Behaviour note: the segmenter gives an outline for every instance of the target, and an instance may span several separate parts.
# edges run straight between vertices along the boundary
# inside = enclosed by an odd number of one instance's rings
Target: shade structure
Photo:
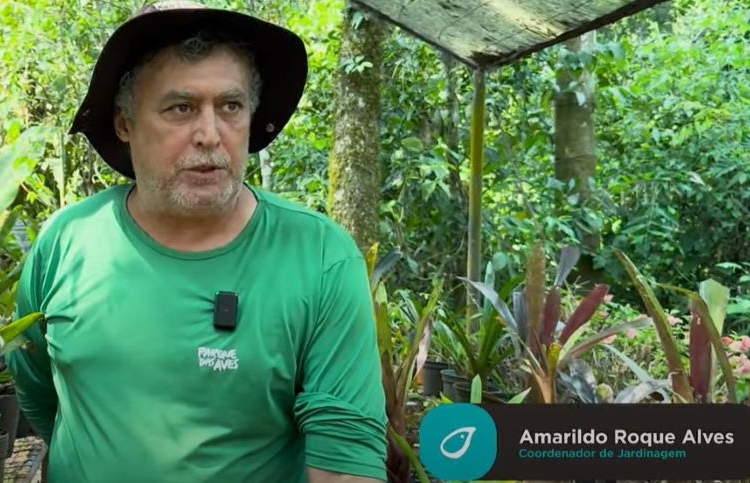
[[[596,29],[655,5],[666,0],[351,0],[354,4],[374,12],[396,25],[475,68],[489,69],[510,63],[519,58],[554,44]]]
[[[355,5],[370,11],[441,50],[449,53],[475,70],[475,96],[472,108],[471,139],[470,145],[471,177],[469,189],[469,218],[467,278],[476,282],[480,281],[481,245],[481,198],[483,171],[484,132],[485,71],[505,65],[537,51],[607,25],[668,0],[349,0]],[[470,330],[476,330],[477,305],[467,304],[467,323]],[[467,294],[472,301],[479,302],[478,294],[469,289]]]

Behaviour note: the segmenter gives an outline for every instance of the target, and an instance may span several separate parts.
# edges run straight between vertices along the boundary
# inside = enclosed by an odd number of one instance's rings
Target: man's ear
[[[129,142],[130,138],[130,132],[132,123],[123,113],[120,108],[116,108],[116,110],[113,122],[114,124],[115,131],[119,139],[123,142]]]

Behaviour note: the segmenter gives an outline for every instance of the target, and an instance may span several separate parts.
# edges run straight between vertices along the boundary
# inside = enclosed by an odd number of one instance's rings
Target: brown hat
[[[249,45],[254,53],[262,84],[258,107],[254,115],[249,138],[249,153],[258,152],[274,140],[295,111],[304,90],[308,69],[306,49],[301,39],[291,31],[251,16],[232,11],[207,8],[197,3],[181,1],[162,1],[142,8],[112,34],[103,49],[95,66],[87,94],[74,118],[70,133],[82,132],[106,163],[126,177],[135,178],[128,146],[117,137],[114,128],[115,99],[121,77],[132,68],[150,51],[187,38],[201,31],[208,30],[220,32],[223,36]]]

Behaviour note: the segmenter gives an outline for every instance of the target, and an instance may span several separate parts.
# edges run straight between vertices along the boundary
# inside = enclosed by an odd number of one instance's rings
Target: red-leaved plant
[[[569,315],[564,314],[561,305],[561,292],[563,285],[580,257],[580,250],[575,247],[567,247],[562,250],[552,285],[546,289],[546,264],[542,245],[540,241],[533,246],[527,259],[524,289],[513,293],[512,297],[513,313],[492,287],[484,283],[463,279],[479,291],[494,307],[497,321],[510,329],[520,343],[521,351],[521,367],[529,373],[528,383],[531,390],[527,398],[528,402],[556,403],[556,382],[559,371],[565,369],[569,363],[589,350],[611,335],[648,324],[649,320],[645,317],[612,326],[590,336],[582,341],[578,341],[586,324],[590,321],[607,295],[609,287],[603,284],[596,285],[580,302]]]

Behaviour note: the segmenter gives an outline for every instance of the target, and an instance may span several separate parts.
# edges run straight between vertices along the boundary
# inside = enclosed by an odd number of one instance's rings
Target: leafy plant
[[[577,343],[584,325],[589,322],[606,295],[608,286],[599,284],[591,290],[567,317],[563,316],[560,305],[560,290],[578,259],[580,253],[577,248],[567,247],[562,251],[553,284],[549,290],[545,290],[546,279],[545,260],[542,244],[537,242],[528,256],[524,290],[513,295],[513,314],[505,303],[491,287],[483,283],[468,281],[491,302],[498,320],[512,331],[522,345],[521,365],[529,374],[530,398],[532,402],[552,403],[556,401],[556,383],[558,371],[612,334],[645,325],[648,321],[643,318],[609,327]]]
[[[43,319],[43,314],[39,312],[24,314],[16,320],[12,320],[17,285],[24,256],[11,250],[12,231],[20,215],[20,209],[8,209],[16,196],[19,186],[30,174],[43,149],[45,140],[45,130],[32,128],[23,133],[14,134],[15,139],[12,143],[0,148],[0,356],[20,347],[29,340],[22,333],[34,324]],[[6,384],[12,381],[11,375],[3,363],[0,374],[0,382]]]
[[[674,285],[657,283],[656,286],[668,289],[688,297],[692,317],[690,329],[689,355],[690,371],[688,376],[668,321],[668,317],[658,300],[651,285],[623,252],[617,250],[617,255],[628,273],[654,322],[667,358],[673,390],[678,397],[679,402],[693,403],[697,395],[699,402],[710,402],[715,389],[714,364],[718,363],[728,388],[728,397],[731,402],[737,402],[735,379],[721,340],[721,334],[729,296],[727,288],[713,280],[707,280],[701,283],[697,293]]]
[[[486,386],[490,376],[500,362],[511,354],[512,347],[503,351],[499,351],[499,344],[507,333],[505,328],[498,318],[493,316],[491,301],[487,298],[480,311],[473,316],[480,319],[475,331],[473,328],[475,324],[465,324],[462,310],[448,315],[445,320],[445,326],[449,329],[453,340],[457,343],[461,350],[452,361],[454,367],[470,379],[477,377]],[[491,288],[494,284],[494,270],[492,264],[488,264],[486,268],[484,285]],[[501,299],[507,296],[519,279],[511,279],[496,296]],[[464,277],[458,277],[465,282],[470,280]]]
[[[406,323],[413,329],[414,336],[398,347],[393,344],[394,334],[391,327],[392,322],[388,296],[384,282],[384,276],[395,263],[394,254],[388,255],[378,262],[378,245],[374,244],[367,254],[368,273],[370,277],[381,362],[388,420],[389,450],[386,464],[390,482],[410,481],[410,466],[414,468],[420,476],[425,474],[421,464],[406,440],[406,403],[409,389],[414,374],[420,371],[426,359],[432,328],[432,320],[439,298],[442,293],[442,282],[436,281],[426,303],[423,307],[415,297],[404,297],[396,312],[401,315],[397,322]]]

